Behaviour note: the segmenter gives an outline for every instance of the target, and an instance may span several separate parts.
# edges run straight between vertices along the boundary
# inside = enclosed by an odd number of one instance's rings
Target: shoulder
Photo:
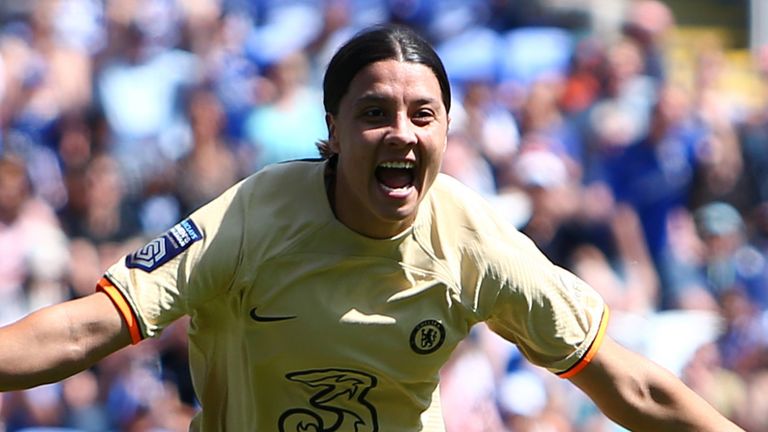
[[[277,204],[281,202],[294,200],[299,196],[305,196],[314,191],[323,191],[324,179],[323,175],[325,163],[319,159],[309,159],[284,162],[268,165],[243,180],[238,187],[237,193],[248,201],[257,200],[262,204],[269,203]]]
[[[264,167],[250,176],[247,180],[257,179],[262,182],[266,181],[275,180],[281,181],[290,180],[299,181],[311,178],[316,175],[322,175],[325,165],[325,160],[319,159],[307,159],[293,160],[271,164]]]
[[[476,204],[479,200],[483,200],[482,196],[477,192],[468,187],[452,176],[440,172],[433,185],[431,192],[436,203],[462,207],[468,205]]]
[[[247,177],[230,188],[221,195],[195,212],[192,217],[199,223],[217,225],[221,228],[235,229],[239,227],[255,232],[282,224],[296,223],[297,219],[308,219],[321,213],[325,198],[323,178],[323,162],[319,160],[294,161],[270,165]]]
[[[475,253],[491,253],[503,258],[518,254],[512,252],[518,250],[530,250],[533,242],[517,229],[530,215],[530,202],[523,196],[517,196],[510,193],[503,196],[483,196],[454,178],[441,174],[436,180],[430,195],[429,204],[431,220],[430,227],[432,234],[437,237],[446,245],[451,244],[459,250]]]
[[[430,204],[432,208],[433,220],[438,223],[471,228],[486,225],[490,222],[497,223],[503,223],[491,201],[494,197],[486,197],[473,190],[456,179],[446,174],[440,174],[434,184],[430,196]]]
[[[333,217],[327,198],[324,180],[325,164],[321,159],[291,161],[269,165],[243,181],[237,193],[238,207],[242,213],[248,236],[256,241],[278,238],[294,238],[325,224]]]

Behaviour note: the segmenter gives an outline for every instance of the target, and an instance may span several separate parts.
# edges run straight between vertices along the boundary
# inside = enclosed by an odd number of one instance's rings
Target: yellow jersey
[[[134,342],[156,335],[180,316],[190,315],[189,346],[192,377],[202,408],[190,428],[196,431],[442,431],[438,405],[432,396],[437,393],[439,369],[475,323],[484,322],[506,339],[516,344],[530,361],[566,377],[581,368],[597,348],[607,320],[604,303],[597,293],[574,275],[552,264],[529,239],[506,223],[480,196],[450,177],[440,174],[421,204],[413,227],[390,239],[371,239],[352,231],[335,218],[325,191],[326,162],[319,161],[293,161],[270,166],[247,178],[138,251],[110,267],[99,286],[110,295],[131,327]]]

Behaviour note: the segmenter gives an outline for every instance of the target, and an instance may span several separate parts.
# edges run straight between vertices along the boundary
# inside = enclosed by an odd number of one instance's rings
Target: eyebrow
[[[367,93],[356,99],[354,105],[357,106],[368,103],[385,103],[393,99],[393,98],[383,95],[379,93]],[[418,105],[426,105],[438,103],[441,101],[437,98],[425,97],[422,97],[413,101]]]

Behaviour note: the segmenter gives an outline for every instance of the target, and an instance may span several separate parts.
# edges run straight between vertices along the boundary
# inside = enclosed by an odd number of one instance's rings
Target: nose
[[[404,146],[413,145],[417,142],[416,127],[411,120],[408,115],[403,113],[394,117],[385,138],[385,143],[394,146]]]

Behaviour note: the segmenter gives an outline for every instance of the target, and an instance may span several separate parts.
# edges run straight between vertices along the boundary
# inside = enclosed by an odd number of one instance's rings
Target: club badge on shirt
[[[125,261],[126,268],[135,268],[150,272],[177,256],[186,249],[193,243],[203,238],[202,233],[191,219],[185,219],[135,252],[126,256]]]
[[[421,322],[415,326],[410,335],[410,345],[413,351],[419,354],[429,354],[436,351],[441,347],[445,340],[446,333],[443,324],[436,320],[432,319],[428,319]]]

